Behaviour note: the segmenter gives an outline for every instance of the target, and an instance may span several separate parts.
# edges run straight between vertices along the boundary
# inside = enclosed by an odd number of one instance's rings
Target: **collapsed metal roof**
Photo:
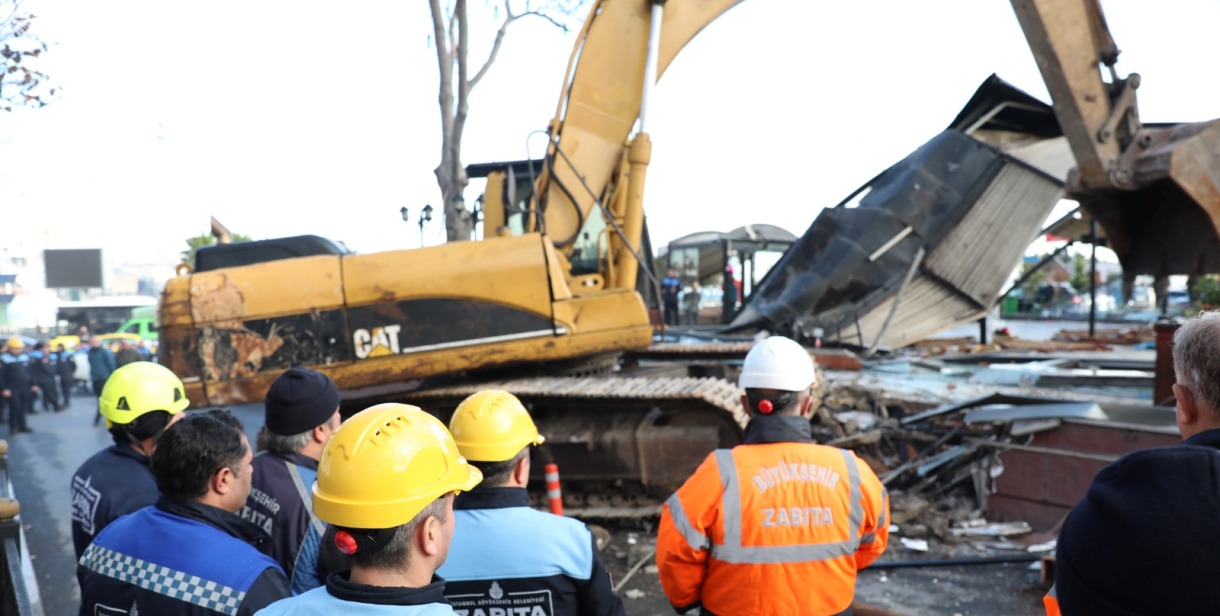
[[[819,328],[823,338],[872,348],[905,346],[952,326],[980,319],[993,304],[1002,287],[1062,194],[1063,178],[1072,165],[1062,166],[1067,146],[1058,135],[1051,108],[993,76],[981,86],[954,124],[834,207],[823,210],[806,232],[769,272],[728,330],[761,329],[809,338]]]

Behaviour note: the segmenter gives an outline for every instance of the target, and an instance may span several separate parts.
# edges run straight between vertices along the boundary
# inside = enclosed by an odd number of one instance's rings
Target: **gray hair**
[[[1173,358],[1176,380],[1191,390],[1195,397],[1214,414],[1220,414],[1220,311],[1207,311],[1188,321],[1177,330],[1173,339]]]
[[[256,448],[260,451],[268,451],[278,454],[284,454],[295,453],[304,448],[312,439],[313,429],[293,435],[280,435],[270,431],[264,425],[256,437]]]

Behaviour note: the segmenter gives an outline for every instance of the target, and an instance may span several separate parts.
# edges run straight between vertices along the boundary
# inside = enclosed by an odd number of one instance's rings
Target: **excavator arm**
[[[1154,127],[1141,125],[1135,93],[1141,82],[1138,73],[1120,79],[1115,67],[1120,52],[1107,28],[1099,0],[1012,0],[1012,5],[1051,96],[1058,121],[1078,164],[1068,180],[1067,195],[1077,200],[1102,225],[1110,247],[1117,253],[1129,280],[1139,273],[1161,276],[1220,272],[1220,252],[1216,248],[1220,234],[1220,121]]]
[[[534,215],[529,230],[544,232],[561,251],[570,251],[588,217],[608,215],[611,229],[604,284],[608,288],[634,288],[643,222],[643,188],[651,147],[646,130],[648,96],[653,84],[683,47],[707,25],[741,0],[596,0],[585,22],[572,52],[554,119],[550,122],[546,165],[535,186]],[[652,27],[659,17],[659,28]]]

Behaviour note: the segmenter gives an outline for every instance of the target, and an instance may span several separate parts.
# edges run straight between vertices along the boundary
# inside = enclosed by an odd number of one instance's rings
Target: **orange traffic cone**
[[[553,463],[548,463],[545,467],[545,482],[550,510],[555,515],[563,515],[563,504],[560,486],[558,468],[557,464]]]

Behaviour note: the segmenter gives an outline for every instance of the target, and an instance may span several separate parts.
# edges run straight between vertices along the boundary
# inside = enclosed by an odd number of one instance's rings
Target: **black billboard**
[[[47,288],[75,288],[90,287],[99,288],[103,286],[103,275],[101,249],[59,249],[59,250],[44,250],[44,258]]]

